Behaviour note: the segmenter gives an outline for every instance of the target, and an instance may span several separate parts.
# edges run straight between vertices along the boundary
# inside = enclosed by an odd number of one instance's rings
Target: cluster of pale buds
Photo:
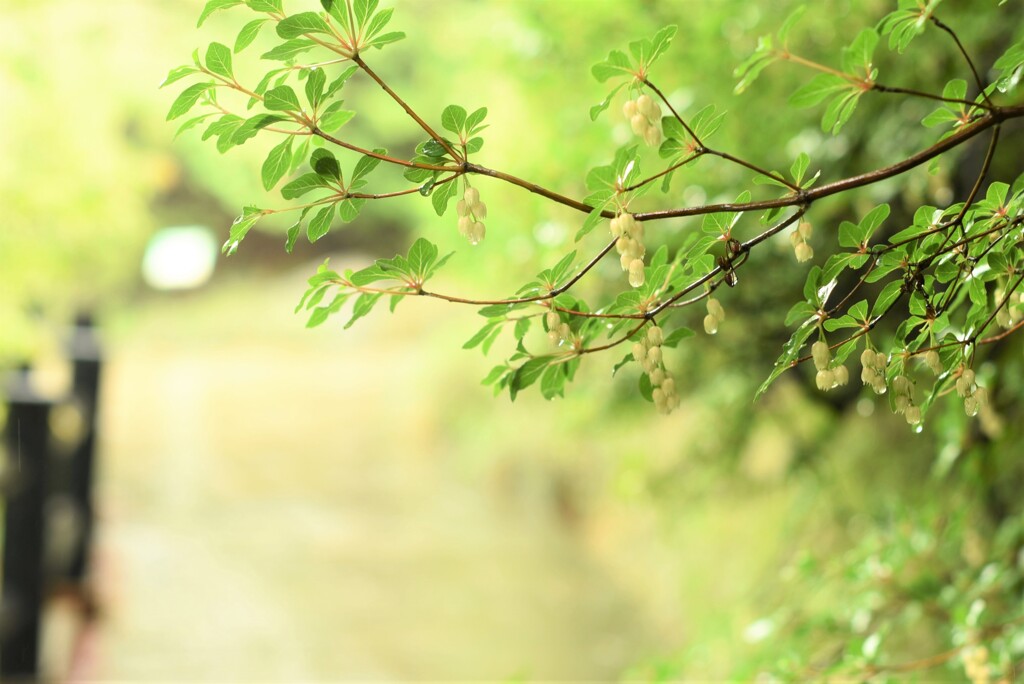
[[[1010,294],[1008,301],[997,312],[995,320],[1002,328],[1009,328],[1018,323],[1024,318],[1024,293],[1018,292],[1014,292]],[[1005,292],[1000,288],[995,291],[995,301],[997,305],[1002,302],[1005,297]]]
[[[627,212],[622,212],[611,220],[611,233],[616,239],[615,247],[620,257],[620,264],[623,270],[628,272],[629,283],[633,287],[639,287],[644,284],[645,278],[643,257],[645,253],[645,247],[643,243],[643,225]]]
[[[559,346],[563,343],[567,343],[572,344],[572,332],[569,324],[562,321],[560,315],[555,310],[549,310],[546,315],[545,319],[548,330],[548,337],[553,346]]]
[[[667,371],[664,365],[662,350],[662,345],[664,341],[664,333],[660,327],[653,325],[648,329],[647,334],[633,345],[632,352],[634,358],[648,375],[652,386],[652,398],[659,412],[667,414],[679,405],[679,399],[674,380]]]
[[[819,390],[827,391],[836,387],[846,385],[849,380],[848,371],[844,365],[837,365],[832,368],[832,357],[830,347],[825,341],[819,340],[812,345],[811,349],[813,361],[817,370],[816,379],[816,384]]]
[[[721,323],[725,317],[725,311],[721,304],[717,299],[712,297],[708,299],[706,304],[708,312],[703,321],[705,330],[707,334],[712,335],[716,334]]]
[[[660,105],[648,95],[642,94],[635,100],[627,101],[623,107],[623,114],[629,119],[633,132],[644,139],[649,146],[656,147],[662,142],[661,117]]]
[[[989,651],[985,646],[979,645],[965,650],[962,654],[965,673],[973,684],[988,684],[991,680],[991,667],[989,663]]]
[[[861,379],[864,384],[871,386],[874,392],[880,395],[885,393],[887,388],[886,379],[886,369],[888,358],[886,354],[882,352],[876,352],[870,349],[865,349],[862,353],[860,359],[862,367]]]
[[[964,406],[966,414],[972,417],[978,414],[979,410],[988,404],[988,394],[986,389],[977,385],[975,372],[969,368],[963,368],[955,386],[958,395],[964,398]]]
[[[460,233],[469,240],[471,244],[476,245],[484,239],[486,230],[483,221],[487,215],[486,205],[481,201],[478,190],[468,186],[464,193],[463,199],[459,200],[457,204],[458,223]]]
[[[892,379],[893,401],[896,412],[904,415],[907,423],[912,425],[920,423],[922,418],[921,408],[913,404],[913,387],[912,383],[908,377],[904,375],[897,375]]]
[[[795,256],[798,262],[805,262],[813,258],[814,252],[808,241],[811,236],[813,231],[811,222],[801,221],[797,227],[790,235],[790,242],[794,249]]]

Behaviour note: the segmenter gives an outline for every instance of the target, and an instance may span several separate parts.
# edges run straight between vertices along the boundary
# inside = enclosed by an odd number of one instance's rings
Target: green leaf
[[[236,252],[240,243],[252,227],[265,215],[264,211],[256,207],[246,207],[242,215],[236,218],[231,228],[229,237],[222,247],[222,251],[225,255],[230,256]]]
[[[379,49],[388,44],[404,39],[407,35],[403,32],[390,32],[379,36],[366,44],[370,47],[373,47]]]
[[[255,11],[262,12],[271,12],[279,14],[283,14],[284,12],[282,4],[282,0],[245,0],[248,6]]]
[[[321,148],[314,151],[310,158],[310,166],[316,173],[326,180],[332,180],[340,183],[342,179],[341,167],[339,162],[332,152],[326,149]]]
[[[443,110],[441,120],[443,128],[458,135],[464,130],[467,119],[467,112],[463,107],[456,105],[449,105]]]
[[[233,79],[232,57],[230,48],[218,42],[214,42],[209,45],[206,55],[206,67],[213,73],[229,79]]]
[[[262,55],[262,59],[278,61],[287,61],[292,59],[298,55],[311,49],[317,45],[312,39],[299,38],[291,40],[281,44]]]
[[[548,366],[556,357],[549,355],[532,358],[515,370],[512,378],[509,384],[510,394],[513,402],[518,392],[528,387],[538,380]]]
[[[602,219],[602,213],[607,206],[611,203],[611,198],[609,200],[593,209],[577,232],[574,238],[577,242],[584,237],[598,225]]]
[[[281,179],[290,168],[291,160],[291,151],[293,140],[293,136],[288,136],[282,143],[272,149],[263,165],[261,174],[264,188],[268,191],[272,189]]]
[[[185,114],[193,108],[202,96],[215,85],[210,82],[194,84],[185,89],[176,99],[173,103],[168,113],[166,120],[170,121],[179,117]]]
[[[331,189],[330,185],[323,177],[316,173],[307,173],[285,185],[281,190],[282,197],[287,200],[295,199],[304,195],[312,190],[324,188]]]
[[[192,66],[186,65],[171,69],[168,75],[160,85],[159,87],[162,88],[190,75],[197,73],[201,73],[199,69]]]
[[[314,243],[328,233],[335,213],[335,206],[332,204],[321,209],[317,212],[313,219],[311,219],[307,228],[307,237],[310,243]]]
[[[420,283],[426,280],[438,256],[438,247],[427,240],[421,237],[417,239],[410,248],[407,258],[411,272]]]
[[[780,59],[774,49],[774,44],[771,36],[764,36],[759,39],[758,46],[754,53],[734,70],[733,75],[740,79],[734,89],[735,94],[743,93],[757,78],[763,69]]]
[[[358,71],[358,66],[352,65],[346,69],[329,85],[325,94],[325,99],[331,98],[337,91],[341,89],[350,77]]]
[[[343,126],[357,114],[353,111],[342,109],[342,102],[336,102],[331,104],[318,121],[318,126],[322,131],[330,133],[335,131]]]
[[[620,83],[608,93],[603,101],[591,107],[589,111],[591,121],[596,121],[598,116],[609,107],[611,101],[618,91],[626,85],[626,83]]]
[[[298,221],[287,230],[285,248],[287,254],[292,254],[299,235],[301,231],[302,225],[301,221]]]
[[[874,303],[871,312],[871,317],[874,318],[884,314],[901,295],[903,290],[903,283],[899,280],[894,280],[886,284]]]
[[[842,50],[841,57],[841,63],[844,72],[864,78],[868,78],[872,70],[872,57],[879,39],[879,33],[873,28],[865,28],[858,35],[850,46]]]
[[[305,93],[312,109],[317,110],[322,100],[326,83],[326,75],[323,69],[319,68],[309,69],[305,87]]]
[[[248,140],[256,136],[259,131],[268,126],[285,120],[283,116],[267,114],[260,114],[246,120],[242,125],[238,127],[232,138],[233,144],[239,145],[243,144]]]
[[[789,105],[798,108],[804,108],[817,105],[831,95],[851,88],[850,82],[836,75],[824,73],[818,75],[791,95],[789,99]]]
[[[677,347],[680,342],[695,335],[694,331],[685,327],[681,327],[671,331],[667,336],[665,336],[662,345],[664,347],[673,348]]]
[[[800,154],[791,166],[791,175],[796,185],[800,186],[810,161],[809,156],[805,153],[800,153]]]
[[[268,109],[274,111],[301,111],[301,106],[297,97],[293,89],[289,86],[283,85],[272,89],[267,92],[264,99],[264,106]]]
[[[566,372],[569,364],[560,364],[548,366],[544,372],[541,379],[541,393],[544,398],[550,400],[557,396],[564,396],[564,389],[567,378]]]
[[[175,139],[183,133],[195,127],[210,117],[216,115],[213,113],[207,113],[188,120],[180,126],[175,134]]]
[[[382,161],[378,158],[367,155],[363,155],[359,160],[355,166],[351,176],[352,185],[374,170]],[[388,151],[383,148],[378,148],[373,150],[374,153],[383,155]]]
[[[349,14],[346,0],[321,0],[321,5],[337,23],[341,26],[343,30],[347,30],[349,26]]]
[[[392,18],[393,12],[393,8],[387,8],[377,13],[370,22],[364,33],[365,40],[371,40],[385,28]]]
[[[361,208],[366,200],[362,198],[349,198],[340,202],[338,206],[339,216],[343,222],[348,223],[354,220],[358,215]]]
[[[667,50],[677,32],[677,25],[668,25],[659,30],[652,39],[650,48],[646,63],[648,67]]]
[[[243,0],[210,0],[203,9],[197,23],[197,27],[201,27],[206,20],[213,12],[231,7],[237,5],[242,4]]]
[[[367,20],[374,12],[378,4],[378,0],[355,0],[353,8],[357,25],[360,29],[364,26]]]
[[[376,303],[383,295],[379,293],[368,294],[364,293],[357,298],[353,307],[353,311],[351,317],[344,327],[346,329],[350,328],[357,320],[369,314]]]
[[[451,199],[458,193],[458,183],[454,181],[435,186],[435,189],[431,195],[431,202],[438,216],[443,216]]]
[[[278,36],[284,39],[292,39],[301,37],[306,34],[315,33],[331,34],[331,29],[318,13],[312,12],[302,12],[288,17],[279,22],[276,29]]]
[[[234,47],[234,51],[236,54],[240,52],[250,45],[257,37],[262,27],[268,20],[266,19],[258,19],[248,23],[242,28],[237,37]]]
[[[827,107],[822,119],[822,127],[823,131],[836,135],[849,119],[855,109],[862,91],[858,90],[851,90],[845,94],[835,97]]]
[[[609,54],[605,61],[593,65],[591,71],[594,77],[600,82],[604,82],[611,78],[621,76],[633,76],[633,71],[631,62],[626,54],[618,50],[612,50]]]

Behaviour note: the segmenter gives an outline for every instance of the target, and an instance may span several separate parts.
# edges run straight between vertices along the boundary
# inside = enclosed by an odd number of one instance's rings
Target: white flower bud
[[[469,237],[472,229],[473,222],[471,218],[464,215],[459,218],[458,223],[459,233],[466,237]]]
[[[664,340],[663,331],[659,326],[651,326],[647,332],[647,338],[651,346],[661,346]]]
[[[875,353],[869,349],[865,349],[862,353],[860,358],[861,364],[865,369],[873,369],[875,366]]]
[[[646,117],[640,113],[638,113],[630,119],[632,129],[635,134],[639,136],[643,136],[650,125]]]
[[[793,232],[789,234],[789,240],[792,246],[795,248],[804,242],[803,238],[799,235],[798,231],[794,230]]]
[[[660,368],[656,368],[650,375],[650,380],[653,386],[660,386],[665,380],[666,376],[664,370]]]
[[[821,340],[814,342],[811,348],[812,355],[815,365],[819,370],[823,370],[827,369],[831,360],[831,352],[827,343]]]
[[[628,251],[620,253],[620,265],[623,271],[628,271],[630,265],[633,260],[632,254],[631,256]]]
[[[470,209],[477,220],[482,220],[487,218],[487,209],[486,204],[480,201],[471,205]]]
[[[808,261],[813,258],[814,254],[813,249],[808,243],[802,242],[795,247],[795,256],[798,262],[802,263]]]
[[[547,326],[549,330],[554,330],[562,322],[558,313],[554,311],[548,311],[545,317]]]
[[[863,384],[868,385],[873,384],[876,377],[877,373],[874,369],[867,367],[863,367],[861,374],[861,380]]]
[[[708,313],[716,317],[719,321],[723,321],[726,316],[724,309],[719,300],[711,296],[707,301],[706,305]]]
[[[899,375],[892,379],[892,388],[895,393],[901,395],[909,395],[911,391],[911,382],[905,375]]]
[[[480,199],[478,189],[470,187],[465,190],[464,195],[464,200],[469,207],[479,202]]]
[[[883,352],[875,352],[875,360],[874,367],[883,372],[887,365],[888,361],[888,356]]]
[[[639,287],[643,285],[645,281],[644,264],[642,260],[638,258],[634,258],[629,265],[629,277],[628,275],[629,284],[633,287]]]
[[[908,424],[914,425],[919,424],[922,420],[922,413],[920,407],[916,406],[909,406],[905,412],[905,418]]]
[[[797,230],[800,237],[805,241],[809,239],[812,235],[813,229],[811,223],[806,221],[801,221],[799,225]]]
[[[552,329],[547,332],[548,338],[552,345],[557,346],[561,342],[561,338],[556,329]]]
[[[637,228],[638,223],[630,213],[626,212],[622,212],[619,216],[623,233],[632,237]]]
[[[570,339],[572,334],[570,326],[566,323],[561,323],[558,328],[559,335],[561,339],[566,340]]]
[[[971,417],[976,416],[980,408],[979,403],[974,396],[967,396],[964,400],[964,407],[967,416]]]
[[[666,393],[660,388],[655,388],[652,392],[652,398],[659,411],[665,412],[667,409]]]
[[[925,354],[924,358],[926,365],[927,364],[934,374],[938,375],[942,373],[943,367],[939,353],[935,350],[930,350]]]
[[[623,234],[622,222],[621,217],[617,216],[611,219],[610,223],[611,233],[613,237],[620,238]]]
[[[885,394],[887,390],[886,382],[884,376],[877,373],[871,385],[874,392],[879,395]]]
[[[652,121],[659,121],[661,117],[661,112],[660,107],[656,101],[652,99],[649,95],[643,94],[638,98],[636,102],[638,110],[648,119]]]
[[[633,344],[632,351],[633,358],[638,362],[642,363],[645,358],[646,360],[647,350],[646,345],[642,342],[637,342]]]
[[[904,394],[896,394],[893,400],[895,409],[897,413],[904,413],[911,405],[911,401],[910,397]]]
[[[836,386],[845,386],[849,380],[849,374],[847,369],[844,365],[840,365],[833,369],[834,378]]]
[[[645,251],[644,245],[635,239],[630,239],[627,249],[627,253],[631,255],[635,259],[640,259],[644,255]]]
[[[703,321],[705,330],[707,334],[712,335],[717,334],[719,321],[713,314],[707,314]]]
[[[831,389],[834,385],[834,373],[830,370],[824,369],[818,371],[816,375],[816,384],[818,389],[824,391]]]
[[[661,347],[658,346],[650,347],[647,353],[647,358],[654,366],[659,365],[662,361],[663,357]]]
[[[980,407],[986,406],[988,403],[988,392],[985,388],[981,387],[977,387],[972,395],[978,403]]]
[[[632,119],[638,112],[638,107],[636,101],[632,100],[629,100],[624,103],[622,110],[624,116],[628,119]]]
[[[477,245],[484,239],[486,232],[485,225],[481,222],[477,221],[472,226],[469,236],[469,240],[472,245]]]
[[[456,207],[458,216],[463,217],[467,215],[467,204],[464,199],[460,199],[457,203]]]
[[[630,253],[630,248],[632,241],[632,239],[624,235],[622,235],[616,239],[616,248],[617,252],[621,255]]]
[[[666,395],[667,399],[671,400],[677,397],[675,382],[672,377],[666,377],[661,386]]]
[[[661,128],[655,125],[651,125],[644,131],[643,136],[645,142],[649,147],[658,147],[662,141],[662,133]]]

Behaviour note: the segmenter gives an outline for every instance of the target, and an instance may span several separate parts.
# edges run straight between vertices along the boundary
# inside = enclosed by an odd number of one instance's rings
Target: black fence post
[[[8,459],[7,470],[10,474],[10,487],[5,498],[3,552],[2,601],[7,629],[0,642],[0,681],[34,680],[38,673],[41,612],[44,588],[43,565],[44,543],[44,500],[46,495],[49,430],[49,415],[53,404],[33,389],[29,382],[27,369],[21,369],[7,386],[8,412],[4,434]]]
[[[90,317],[82,315],[78,317],[69,345],[69,353],[73,368],[72,396],[83,412],[84,433],[72,453],[70,459],[70,478],[68,484],[68,491],[80,516],[80,534],[73,549],[68,570],[68,578],[74,582],[81,584],[87,573],[94,526],[93,486],[95,466],[95,450],[101,363],[101,348]]]

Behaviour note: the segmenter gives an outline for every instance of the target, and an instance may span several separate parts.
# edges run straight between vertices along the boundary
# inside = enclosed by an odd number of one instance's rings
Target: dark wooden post
[[[80,516],[81,532],[71,556],[68,572],[69,579],[80,584],[86,576],[94,526],[93,487],[95,464],[95,450],[101,363],[101,350],[91,319],[87,316],[78,316],[68,349],[73,368],[73,396],[83,412],[84,433],[71,455],[68,491]]]
[[[10,474],[10,487],[5,498],[3,552],[2,603],[8,628],[0,644],[0,681],[31,680],[37,676],[42,601],[43,597],[44,506],[47,478],[46,467],[48,458],[49,418],[52,402],[41,396],[30,384],[26,368],[16,373],[7,387],[8,413],[4,434],[8,458],[7,470]]]

